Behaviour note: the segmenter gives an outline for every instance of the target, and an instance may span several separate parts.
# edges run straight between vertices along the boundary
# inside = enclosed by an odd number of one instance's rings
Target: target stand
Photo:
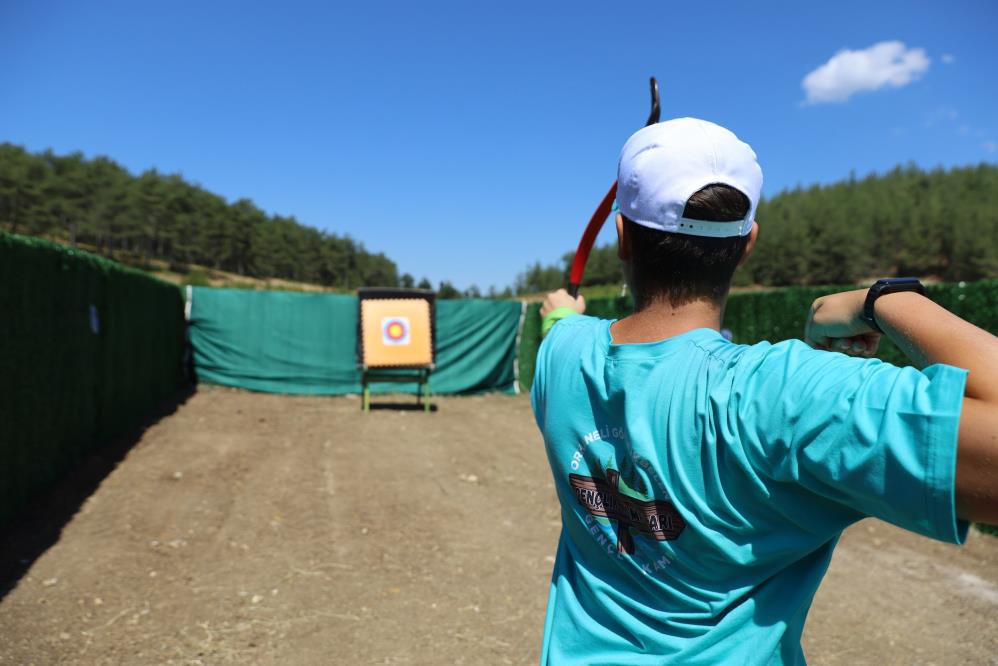
[[[362,411],[370,412],[370,383],[378,382],[417,383],[417,402],[427,412],[431,411],[429,377],[435,366],[435,329],[434,325],[435,295],[433,290],[377,288],[360,288],[358,292],[358,331],[357,344],[358,364],[362,374]]]

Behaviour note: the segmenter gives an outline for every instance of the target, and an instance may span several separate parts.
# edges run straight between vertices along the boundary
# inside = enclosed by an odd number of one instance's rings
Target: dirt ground
[[[171,414],[152,424],[111,459],[88,463],[98,476],[74,504],[66,487],[39,502],[0,544],[0,664],[304,664],[531,664],[538,658],[548,582],[560,520],[540,440],[525,395],[437,399],[436,414],[385,408],[362,416],[355,398],[283,397],[204,387]],[[865,521],[847,531],[813,607],[804,640],[811,664],[998,664],[998,539],[973,532],[965,549],[930,542],[874,521]]]

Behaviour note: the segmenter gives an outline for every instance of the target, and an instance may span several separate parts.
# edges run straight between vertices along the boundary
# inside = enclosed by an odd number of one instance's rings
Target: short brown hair
[[[661,231],[642,226],[624,217],[630,239],[631,283],[637,311],[662,298],[676,306],[703,299],[719,303],[724,299],[729,289],[732,276],[743,254],[748,241],[748,235],[725,238],[703,237]],[[683,213],[684,218],[721,222],[744,220],[750,207],[748,196],[727,185],[712,184],[693,194],[688,201]]]

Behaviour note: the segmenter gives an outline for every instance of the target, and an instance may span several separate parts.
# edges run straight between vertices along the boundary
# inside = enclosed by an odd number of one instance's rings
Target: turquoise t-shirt
[[[954,488],[957,430],[967,371],[939,364],[921,371],[814,349],[799,341],[747,346],[730,343],[714,330],[700,329],[654,343],[612,345],[609,321],[576,315],[558,322],[540,347],[532,393],[535,416],[542,431],[561,506],[563,526],[551,583],[541,662],[559,666],[608,664],[804,664],[800,641],[806,615],[842,529],[871,515],[935,539],[962,544],[968,525],[955,517]]]

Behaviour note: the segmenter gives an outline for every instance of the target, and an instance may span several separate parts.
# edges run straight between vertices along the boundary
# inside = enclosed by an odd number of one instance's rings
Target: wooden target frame
[[[366,412],[370,410],[370,383],[374,381],[417,383],[417,404],[422,404],[426,412],[431,410],[428,379],[435,366],[436,337],[435,320],[435,294],[432,290],[384,288],[360,288],[358,294],[357,360],[362,373],[362,409]]]

